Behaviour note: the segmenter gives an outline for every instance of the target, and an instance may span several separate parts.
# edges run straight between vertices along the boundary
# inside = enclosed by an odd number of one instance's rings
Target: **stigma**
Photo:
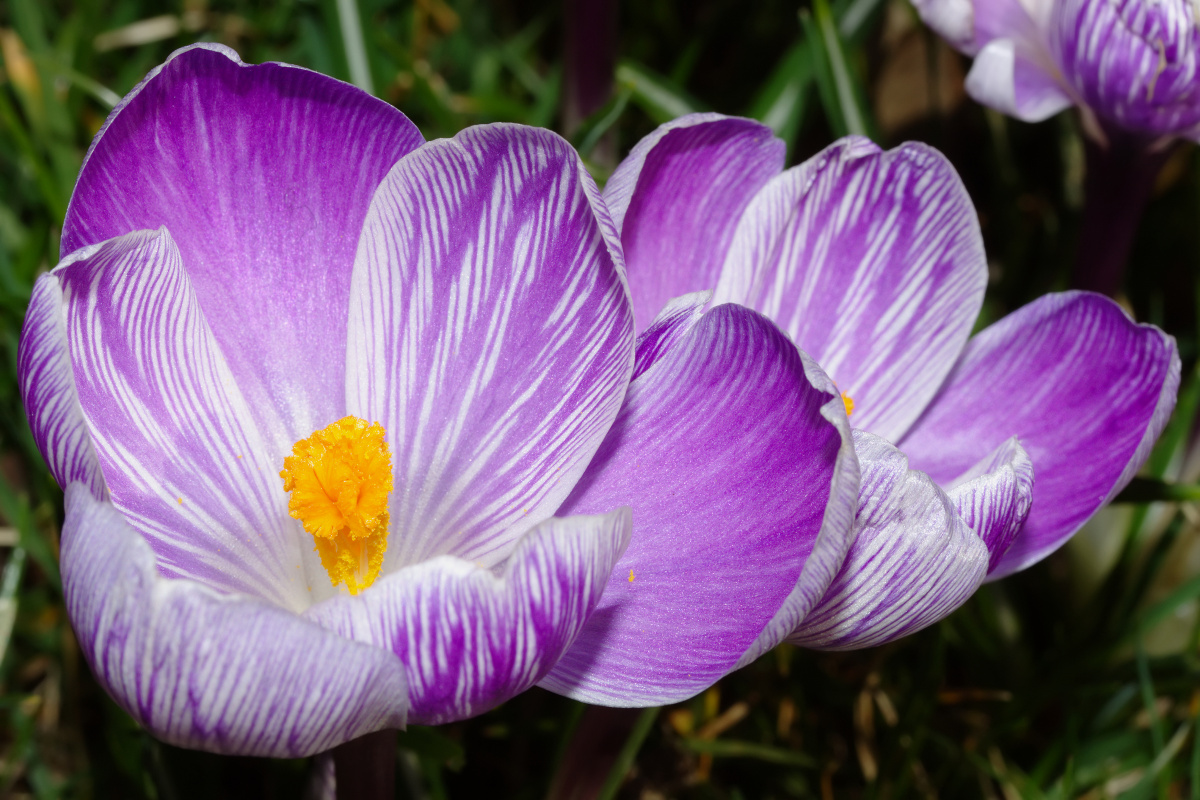
[[[841,392],[841,398],[844,404],[847,417],[853,414],[855,407],[854,400],[845,392]]]
[[[314,537],[315,547],[334,587],[344,584],[353,596],[373,584],[380,571],[387,545],[388,521],[388,498],[393,486],[390,452],[382,425],[352,416],[347,416],[295,443],[292,455],[285,457],[281,476],[285,491],[290,493],[288,508],[291,517],[301,521],[306,532]]]

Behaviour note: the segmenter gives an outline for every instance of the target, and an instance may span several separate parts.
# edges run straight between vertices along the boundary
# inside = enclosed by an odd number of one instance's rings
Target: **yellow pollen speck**
[[[348,416],[295,443],[292,455],[285,458],[283,470],[279,473],[284,482],[284,490],[290,492],[289,515],[301,521],[305,530],[314,537],[317,551],[334,587],[343,582],[353,595],[370,586],[379,575],[387,545],[388,497],[393,485],[390,455],[383,426],[352,416]]]
[[[847,416],[849,416],[853,414],[855,407],[854,401],[846,392],[842,392],[841,395],[845,408]]]
[[[177,503],[181,505],[182,505],[183,499],[182,497],[178,497],[177,499]]]
[[[635,578],[634,572],[631,568],[629,575],[628,581],[631,583],[634,582]]]

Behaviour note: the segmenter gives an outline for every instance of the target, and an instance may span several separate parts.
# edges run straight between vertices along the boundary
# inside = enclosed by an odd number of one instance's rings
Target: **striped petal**
[[[947,492],[959,515],[989,550],[989,571],[995,568],[1006,553],[1028,516],[1031,507],[1034,478],[1032,462],[1015,437],[1003,443],[974,467],[956,480]]]
[[[987,43],[978,54],[966,79],[966,88],[971,97],[978,102],[1015,118],[1028,122],[1040,122],[1071,106],[1073,102],[1071,95],[1055,78],[1057,70],[1042,63],[1011,39],[997,39]]]
[[[258,433],[250,410],[208,325],[169,233],[136,232],[110,241],[53,272],[60,286],[65,331],[80,405],[114,505],[155,550],[160,571],[168,577],[192,578],[209,586],[254,595],[299,611],[310,603],[303,564],[316,558],[300,545],[302,530],[287,514],[286,498],[277,475],[283,457],[274,458]]]
[[[1066,0],[1056,3],[1048,37],[1066,79],[1097,114],[1123,128],[1152,136],[1180,134],[1195,135],[1200,119],[1200,36],[1196,5],[1189,0],[1095,2],[1091,0]]]
[[[1110,299],[1083,291],[1046,295],[991,326],[972,339],[941,392],[900,445],[916,467],[929,473],[937,482],[948,485],[1009,437],[1016,436],[1029,454],[1036,474],[1031,511],[1023,528],[989,578],[999,578],[1037,562],[1064,543],[1096,510],[1123,488],[1143,464],[1174,406],[1181,368],[1174,340],[1153,326],[1136,324]]]
[[[107,499],[107,490],[79,401],[70,359],[63,307],[63,293],[58,273],[40,275],[34,287],[21,334],[18,357],[18,376],[22,402],[26,411],[35,441],[55,480],[64,487],[74,482],[83,482],[97,499]],[[64,261],[59,269],[77,260],[90,258],[97,248],[91,247],[77,252]]]
[[[643,374],[687,337],[708,308],[712,294],[711,290],[691,293],[674,299],[669,302],[645,331],[638,336],[635,357],[634,380]]]
[[[631,521],[628,507],[603,516],[549,519],[525,535],[503,567],[493,571],[452,556],[444,556],[391,573],[358,597],[339,596],[312,608],[306,615],[341,635],[394,652],[409,670],[410,721],[422,724],[437,724],[465,718],[487,711],[535,684],[570,645],[599,600],[615,562],[629,541]]]
[[[709,311],[654,366],[631,384],[625,408],[562,513],[586,513],[618,503],[633,506],[633,540],[610,577],[604,598],[574,646],[540,685],[583,701],[618,706],[656,705],[688,698],[783,639],[825,591],[845,554],[857,491],[857,470],[842,402],[823,375],[772,323],[749,309],[727,304]]]
[[[787,641],[806,647],[829,650],[846,650],[878,645],[915,632],[941,619],[964,603],[983,581],[988,565],[988,549],[957,513],[955,503],[924,474],[910,469],[904,455],[883,439],[855,429],[854,442],[861,469],[861,481],[854,542],[836,578],[817,607],[806,616]]]
[[[182,254],[202,309],[261,430],[281,449],[344,413],[344,352],[351,269],[361,227],[373,191],[392,165],[422,142],[418,131],[399,111],[351,86],[303,69],[280,64],[243,65],[232,49],[205,43],[176,52],[118,105],[97,137],[83,165],[63,227],[63,254],[137,230],[169,229]]]
[[[633,364],[632,318],[618,243],[593,183],[567,142],[547,131],[508,125],[469,128],[453,139],[431,143],[400,162],[382,184],[366,221],[352,288],[347,397],[351,413],[384,423],[393,452],[396,490],[391,501],[391,531],[384,572],[446,553],[491,564],[503,560],[528,523],[549,517],[566,496],[595,451],[619,409]]]
[[[863,138],[847,138],[772,181],[755,197],[741,220],[712,302],[734,302],[754,308],[774,320],[854,401],[854,425],[895,442],[922,411],[952,367],[967,338],[981,306],[986,280],[986,262],[975,210],[954,169],[941,154],[925,145],[910,143],[885,153]]]
[[[756,192],[783,169],[786,147],[766,126],[752,120],[712,114],[691,114],[666,123],[639,142],[606,184],[604,196],[620,235],[625,254],[638,332],[644,329],[671,299],[684,294],[714,287],[738,219]]]
[[[153,551],[111,504],[96,501],[81,483],[67,487],[61,559],[66,605],[82,651],[98,681],[128,713],[160,739],[176,745],[230,754],[287,757],[308,756],[379,729],[403,727],[406,713],[406,681],[403,666],[391,653],[344,639],[276,606],[244,596],[218,594],[192,581],[161,578]]]

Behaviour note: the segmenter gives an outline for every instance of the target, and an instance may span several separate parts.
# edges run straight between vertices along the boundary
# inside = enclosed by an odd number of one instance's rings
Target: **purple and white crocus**
[[[1135,324],[1115,303],[1100,295],[1075,292],[1045,296],[971,337],[988,275],[975,211],[953,167],[932,148],[910,143],[886,153],[860,137],[841,140],[800,166],[783,171],[784,145],[764,126],[749,120],[700,113],[665,124],[639,143],[610,179],[603,194],[620,232],[641,342],[703,324],[707,307],[733,303],[765,313],[826,371],[846,397],[861,476],[852,545],[831,587],[789,632],[788,641],[813,648],[848,649],[883,643],[931,624],[962,604],[982,582],[1026,568],[1054,551],[1133,477],[1174,407],[1180,367],[1174,340],[1153,326]],[[636,658],[643,628],[599,623],[626,598],[612,586],[580,637],[542,685],[583,699],[619,704],[622,683],[652,679]],[[677,609],[665,609],[652,633],[669,625]],[[603,504],[576,503],[572,510],[591,512]]]
[[[975,59],[967,80],[967,90],[977,101],[1025,121],[1039,121],[1073,105],[1079,107],[1091,135],[1106,139],[1106,130],[1123,129],[1151,139],[1200,138],[1200,34],[1196,3],[1189,0],[913,0],[923,20],[956,48]]]
[[[136,720],[168,742],[220,752],[280,756],[310,755],[379,729],[458,719],[485,711],[544,678],[585,626],[640,631],[649,675],[635,685],[617,673],[610,684],[627,705],[696,691],[782,640],[826,591],[848,548],[859,474],[843,402],[822,372],[760,313],[730,304],[636,341],[621,246],[600,194],[570,147],[553,133],[516,126],[483,126],[429,144],[397,110],[343,83],[285,64],[244,65],[228,48],[199,44],[173,54],[114,109],[85,159],[62,231],[63,261],[36,283],[20,346],[21,388],[35,439],[67,498],[61,562],[68,612],[95,677]],[[365,525],[387,539],[381,567],[351,593],[337,587],[279,479],[285,456],[355,416],[388,443],[367,462],[331,461],[304,473],[329,495],[321,513],[344,520],[347,538]],[[385,507],[359,520],[355,504],[391,486]],[[607,587],[604,614],[592,614]]]

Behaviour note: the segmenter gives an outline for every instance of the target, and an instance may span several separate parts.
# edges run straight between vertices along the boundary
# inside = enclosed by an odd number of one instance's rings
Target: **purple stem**
[[[547,800],[594,800],[598,795],[644,709],[611,708],[600,706],[589,706],[584,712],[573,734],[547,795]]]
[[[395,730],[382,730],[353,740],[338,746],[332,750],[335,767],[337,794],[339,800],[391,800],[395,797],[395,778],[397,755],[397,734]]]
[[[577,129],[582,121],[605,105],[612,95],[616,62],[618,26],[618,6],[615,0],[565,0],[564,13],[564,85],[563,130],[569,136]],[[608,146],[615,160],[615,143],[606,144],[602,141],[596,150],[601,150]]]
[[[1103,146],[1085,137],[1086,164],[1084,209],[1071,286],[1113,296],[1123,288],[1125,269],[1137,228],[1160,171],[1173,150],[1173,146],[1158,144],[1120,131],[1110,130],[1108,146]]]

